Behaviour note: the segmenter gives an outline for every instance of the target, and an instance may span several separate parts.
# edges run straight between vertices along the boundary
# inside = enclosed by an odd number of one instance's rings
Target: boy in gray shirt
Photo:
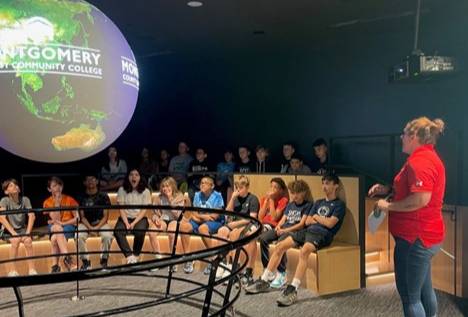
[[[170,162],[168,170],[171,176],[176,180],[179,187],[185,182],[185,187],[187,186],[186,179],[190,163],[193,159],[188,152],[189,148],[185,142],[179,142],[178,149],[179,155],[173,157]],[[186,188],[183,188],[182,192],[186,192]]]
[[[4,239],[9,241],[11,245],[9,254],[11,259],[17,259],[20,243],[24,244],[26,255],[28,257],[32,257],[33,253],[32,240],[30,234],[34,225],[35,217],[34,213],[23,213],[3,215],[2,211],[32,209],[29,198],[20,195],[20,189],[18,183],[15,179],[7,179],[2,184],[2,189],[7,196],[2,198],[0,201],[0,221],[2,228],[0,232],[0,236]],[[33,260],[28,260],[29,271],[29,275],[37,275]],[[13,262],[9,270],[8,276],[13,277],[19,275]]]

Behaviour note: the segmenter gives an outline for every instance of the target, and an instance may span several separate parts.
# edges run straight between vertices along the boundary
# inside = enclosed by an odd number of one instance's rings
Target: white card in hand
[[[379,212],[377,218],[374,213],[376,211],[372,211],[368,218],[368,226],[369,230],[373,235],[377,230],[378,228],[386,217],[386,213],[383,211]]]

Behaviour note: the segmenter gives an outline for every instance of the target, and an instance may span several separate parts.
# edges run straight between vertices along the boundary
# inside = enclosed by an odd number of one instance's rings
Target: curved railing
[[[109,266],[105,269],[97,268],[64,272],[33,275],[9,276],[0,278],[0,288],[13,287],[16,297],[20,316],[24,316],[24,305],[20,287],[76,281],[76,299],[80,299],[80,281],[129,274],[139,276],[139,272],[145,271],[157,268],[164,268],[195,260],[211,263],[211,269],[207,284],[185,278],[173,276],[171,269],[167,275],[143,275],[149,277],[167,279],[166,290],[164,297],[137,304],[74,316],[105,316],[147,308],[174,301],[179,301],[193,295],[206,292],[204,303],[202,310],[202,316],[224,316],[227,310],[231,308],[240,295],[240,282],[238,275],[244,268],[248,262],[248,256],[243,246],[257,238],[261,232],[262,228],[258,220],[246,215],[234,214],[238,217],[247,220],[256,227],[253,233],[241,236],[237,241],[230,241],[219,237],[195,233],[185,233],[180,231],[180,224],[187,212],[215,213],[224,216],[233,216],[232,212],[221,210],[183,206],[131,205],[120,205],[116,206],[87,206],[52,208],[28,210],[2,211],[2,215],[25,213],[46,213],[55,211],[86,210],[93,210],[106,209],[112,211],[123,209],[181,210],[175,230],[162,231],[157,229],[133,230],[138,231],[166,233],[174,235],[174,242],[170,253],[159,253],[168,257],[144,261],[134,264],[128,264]],[[183,235],[206,237],[223,242],[223,243],[211,248],[180,254],[176,253],[178,238]],[[41,259],[60,256],[74,256],[77,264],[81,254],[102,254],[102,251],[79,252],[76,238],[75,240],[76,252],[22,257],[0,261],[0,265],[16,262]],[[220,263],[231,251],[235,251],[232,269],[228,269],[229,275],[220,279],[216,279],[216,271]],[[182,293],[171,293],[172,280],[180,281],[192,284],[196,287]],[[223,300],[222,306],[214,310],[210,307],[213,294],[220,296]],[[78,220],[75,231],[75,236],[81,232],[89,232],[120,231],[115,229],[78,230]],[[228,281],[228,284],[224,293],[214,288]],[[231,297],[231,291],[234,283],[238,283],[237,292]],[[116,254],[121,254],[121,252],[109,250],[109,255]],[[154,252],[142,251],[141,254],[157,254]],[[241,252],[243,253],[244,261],[239,263]],[[34,231],[27,236],[36,235]],[[54,234],[64,233],[61,231]]]

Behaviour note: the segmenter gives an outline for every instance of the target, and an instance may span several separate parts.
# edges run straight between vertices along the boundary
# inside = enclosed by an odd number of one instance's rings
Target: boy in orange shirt
[[[76,230],[76,224],[79,217],[76,210],[68,210],[66,211],[56,211],[48,212],[50,218],[48,221],[48,225],[50,237],[52,254],[68,254],[67,239],[73,238]],[[57,177],[51,177],[48,181],[48,190],[52,195],[44,201],[43,206],[45,208],[55,208],[62,207],[79,206],[75,199],[62,193],[63,187],[63,181]],[[73,260],[71,256],[68,255],[63,258],[63,265],[69,270],[77,269],[77,265]],[[59,265],[60,256],[53,257],[53,265],[50,271],[53,273],[62,271]]]

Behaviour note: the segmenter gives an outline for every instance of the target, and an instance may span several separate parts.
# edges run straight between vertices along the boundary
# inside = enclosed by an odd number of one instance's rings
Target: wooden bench
[[[359,177],[340,177],[341,182],[340,187],[339,198],[346,203],[346,215],[342,226],[330,246],[310,255],[308,268],[301,285],[320,295],[325,295],[357,289],[361,288],[361,249],[359,243],[359,212],[360,208],[359,189]],[[250,181],[250,191],[260,198],[269,190],[270,180],[274,177],[280,177],[287,183],[296,179],[302,179],[307,182],[311,190],[314,201],[324,197],[321,185],[321,175],[300,176],[277,174],[247,174]],[[291,281],[298,261],[299,249],[292,249],[287,252],[288,261],[287,266],[288,281]],[[263,270],[259,254],[258,253],[255,269],[256,275],[260,275]],[[234,178],[236,181],[241,174],[236,174]],[[270,251],[276,246],[271,245]]]
[[[331,246],[322,249],[310,255],[308,269],[301,285],[321,295],[337,293],[361,288],[361,261],[359,239],[359,177],[341,177],[340,198],[346,202],[346,215],[342,226]],[[267,192],[271,178],[276,177],[282,177],[286,183],[297,178],[292,175],[259,175],[253,174],[248,176],[250,180],[250,191],[260,198]],[[298,176],[297,179],[303,179],[309,184],[314,200],[322,198],[323,194],[321,187],[321,176],[313,175],[309,176]],[[298,248],[287,251],[288,261],[287,268],[288,280],[291,280],[297,264],[299,252]],[[39,241],[33,241],[35,255],[43,255],[50,254],[50,243],[46,237]],[[36,260],[37,272],[49,272],[52,261],[52,258]],[[90,237],[87,242],[89,251],[100,251],[100,237]],[[204,246],[200,237],[191,237],[191,250],[201,250]],[[162,252],[169,252],[167,234],[160,234],[159,239]],[[125,260],[121,253],[110,256],[110,265],[123,264]],[[260,247],[258,251],[255,269],[256,275],[260,275],[263,270],[260,258]],[[8,258],[9,244],[2,244],[0,248],[0,258],[4,259]],[[18,266],[20,274],[26,274],[27,270],[26,262],[20,262]],[[110,223],[114,224],[119,215],[118,211],[112,211],[110,215]],[[148,236],[146,236],[143,250],[150,251],[151,249]],[[99,262],[99,254],[90,256],[92,263],[97,266]],[[75,241],[71,238],[68,243],[70,251],[75,251]],[[0,265],[0,276],[5,276],[7,272],[6,265]],[[114,238],[111,250],[119,250]],[[110,194],[111,202],[115,204],[117,196]],[[195,269],[203,269],[205,264],[197,263]],[[143,255],[141,260],[150,259],[152,255]],[[24,256],[24,249],[21,245],[20,256]],[[129,243],[133,243],[133,237],[129,235]],[[235,175],[236,179],[240,175]]]

